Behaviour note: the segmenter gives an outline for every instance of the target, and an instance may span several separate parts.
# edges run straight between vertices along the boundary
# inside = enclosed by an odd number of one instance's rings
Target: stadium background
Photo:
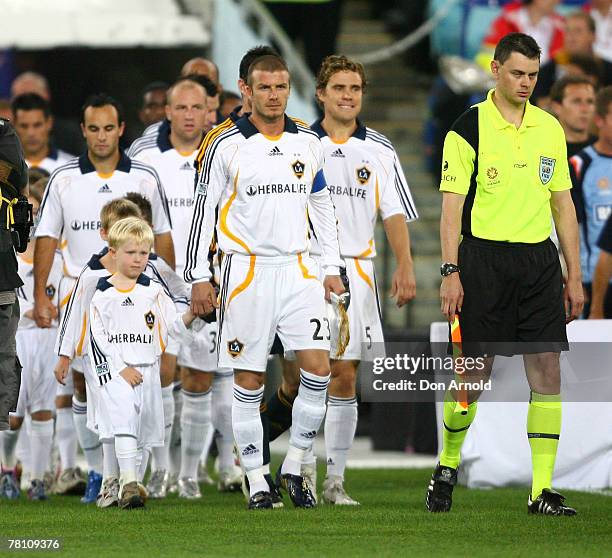
[[[127,120],[126,145],[143,130],[137,118],[143,86],[157,80],[172,82],[184,62],[194,56],[206,56],[218,64],[224,89],[236,92],[237,64],[242,53],[255,44],[274,42],[289,62],[295,87],[289,113],[310,120],[317,114],[312,95],[314,81],[305,64],[301,44],[290,37],[263,11],[256,0],[131,0],[127,3],[115,0],[58,0],[52,5],[44,0],[31,0],[26,8],[20,1],[0,0],[6,32],[0,38],[0,99],[9,99],[11,79],[28,69],[45,75],[49,80],[54,115],[76,124],[81,103],[93,91],[108,91],[124,104]],[[409,225],[417,284],[417,298],[400,311],[386,295],[381,300],[387,339],[428,340],[430,324],[441,319],[438,296],[440,255],[438,234],[441,197],[437,190],[438,167],[434,147],[436,134],[446,133],[431,120],[431,92],[440,76],[438,61],[442,55],[456,55],[473,58],[491,21],[499,12],[504,0],[342,0],[337,52],[372,61],[366,68],[369,84],[361,119],[393,141],[401,160],[421,218]],[[374,449],[413,452],[434,455],[437,450],[434,402],[421,404],[393,403],[361,405],[358,435],[371,436]],[[377,267],[382,291],[388,293],[394,262],[379,223]],[[396,41],[416,33],[425,37],[395,56],[385,57]],[[563,13],[581,6],[581,0],[565,0],[558,10]],[[393,472],[385,480],[388,488],[407,479]],[[503,533],[503,521],[496,517],[491,534]],[[392,489],[376,496],[394,503]],[[514,525],[518,535],[531,533],[530,527]],[[424,488],[420,476],[415,476],[415,485],[422,492]],[[595,534],[600,535],[604,521],[595,525]],[[477,536],[478,529],[470,529],[466,537]],[[309,533],[315,534],[315,525],[308,525]],[[466,504],[480,507],[473,498]],[[592,509],[604,509],[600,501]]]

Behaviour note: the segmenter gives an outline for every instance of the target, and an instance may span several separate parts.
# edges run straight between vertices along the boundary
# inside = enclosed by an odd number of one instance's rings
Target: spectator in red
[[[504,7],[500,16],[495,19],[489,32],[485,38],[476,60],[483,68],[490,70],[490,63],[493,58],[494,49],[501,38],[509,33],[520,32],[530,35],[534,38],[542,50],[541,57],[541,65],[545,64],[563,47],[564,25],[564,19],[554,11],[561,0],[518,0],[508,4]]]

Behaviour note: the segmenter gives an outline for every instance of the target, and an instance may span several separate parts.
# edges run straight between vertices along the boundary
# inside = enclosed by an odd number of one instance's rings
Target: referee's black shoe
[[[248,507],[249,510],[260,509],[273,509],[272,499],[270,492],[265,491],[261,491],[256,493],[249,498]]]
[[[446,512],[450,511],[452,503],[452,494],[454,487],[457,483],[457,469],[441,465],[438,463],[433,473],[427,490],[426,499],[426,507],[431,512]]]
[[[528,503],[528,514],[537,514],[557,516],[573,516],[577,514],[576,510],[564,504],[565,497],[559,493],[551,489],[545,488],[537,498],[532,501],[530,493]]]
[[[295,507],[302,508],[312,508],[316,506],[316,501],[305,479],[301,475],[285,474],[281,474],[281,469],[279,468],[276,477],[276,482],[279,487],[285,489]]]

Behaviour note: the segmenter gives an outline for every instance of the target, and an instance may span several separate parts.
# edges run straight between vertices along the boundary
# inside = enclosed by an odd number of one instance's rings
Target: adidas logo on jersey
[[[133,302],[131,301],[130,297],[127,297],[121,304],[122,307],[134,306]]]
[[[195,170],[193,166],[188,162],[185,162],[180,168],[180,170],[185,170],[190,171]]]
[[[259,450],[252,444],[250,444],[244,448],[242,452],[241,452],[243,456],[255,454],[259,452]]]
[[[300,434],[303,438],[309,439],[313,439],[316,437],[317,433],[317,432],[313,430],[314,431],[304,432]]]
[[[108,184],[104,184],[103,187],[102,185],[98,191],[98,193],[112,193],[112,191]]]
[[[330,156],[333,157],[345,158],[345,156],[341,150],[340,148],[339,148],[332,152]]]
[[[268,155],[271,156],[279,156],[283,155],[283,154],[278,147],[279,146],[276,146],[272,148]]]

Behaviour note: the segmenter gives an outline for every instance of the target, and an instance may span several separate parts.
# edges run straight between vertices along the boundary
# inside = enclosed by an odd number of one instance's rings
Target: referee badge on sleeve
[[[540,156],[539,175],[541,181],[543,185],[547,185],[553,176],[556,159]]]

